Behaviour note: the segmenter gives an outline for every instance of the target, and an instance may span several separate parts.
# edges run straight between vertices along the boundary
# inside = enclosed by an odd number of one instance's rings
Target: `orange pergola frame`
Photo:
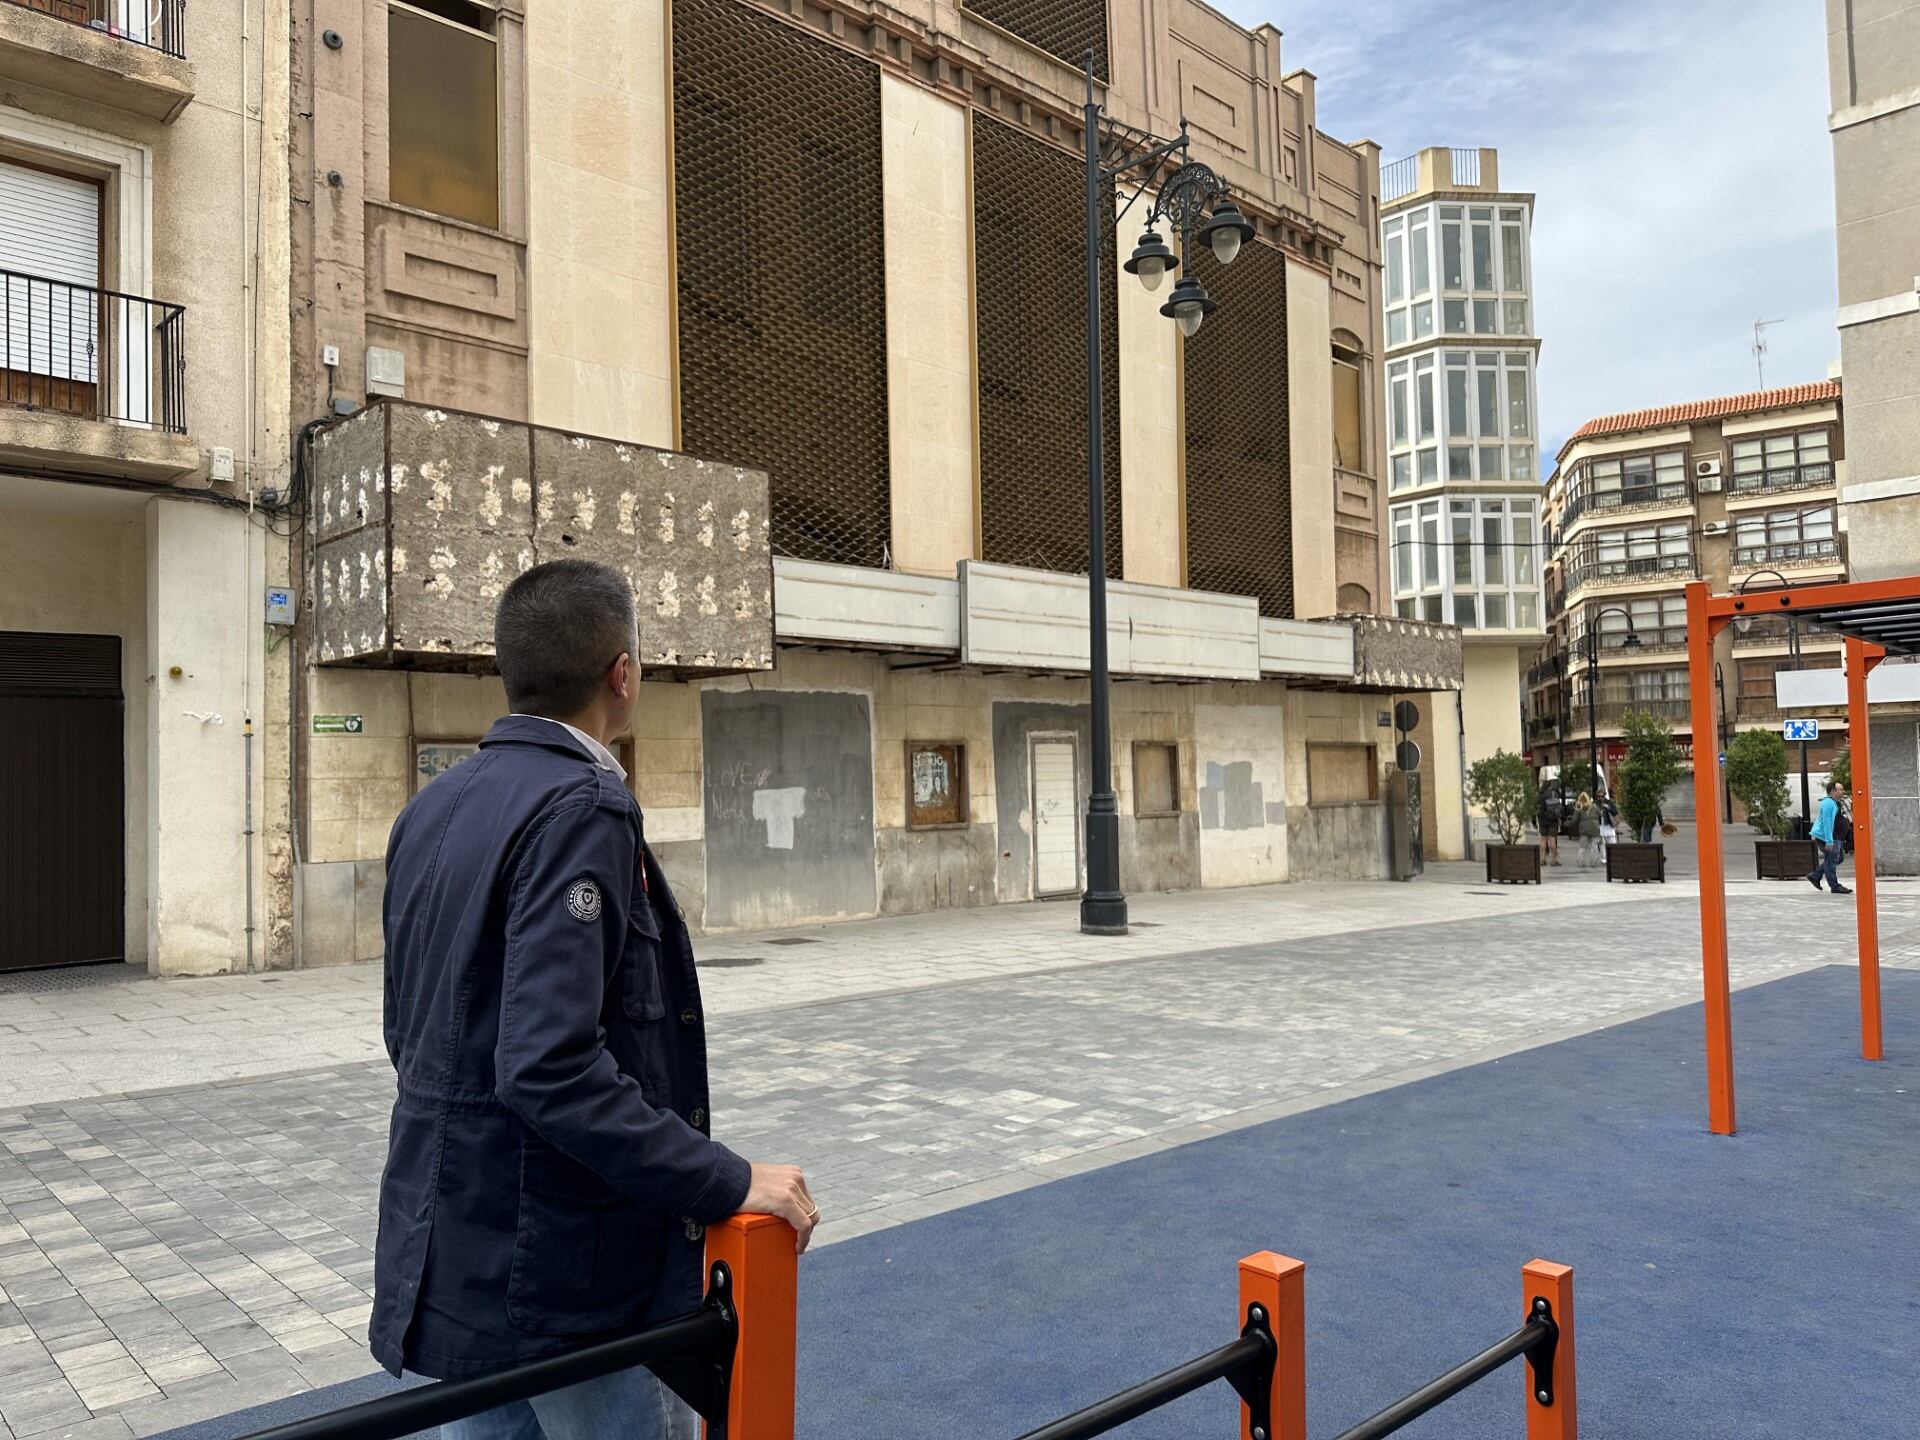
[[[1795,615],[1844,637],[1856,864],[1855,895],[1858,938],[1862,1057],[1873,1062],[1883,1058],[1873,827],[1867,675],[1891,650],[1920,653],[1920,576],[1896,579],[1763,590],[1716,596],[1703,581],[1687,586],[1688,645],[1698,844],[1709,1117],[1711,1132],[1731,1135],[1736,1129],[1728,957],[1727,912],[1717,765],[1702,762],[1715,732],[1713,703],[1713,639],[1734,619],[1775,614]]]

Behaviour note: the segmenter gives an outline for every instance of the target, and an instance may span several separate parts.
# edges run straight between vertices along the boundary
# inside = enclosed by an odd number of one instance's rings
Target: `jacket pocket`
[[[521,1331],[546,1336],[578,1335],[622,1327],[637,1320],[647,1301],[644,1275],[635,1273],[632,1256],[620,1254],[619,1237],[630,1230],[641,1211],[591,1171],[535,1139],[522,1141],[517,1225],[506,1297],[507,1318]]]
[[[643,897],[638,897],[630,908],[626,947],[623,959],[622,1000],[626,1016],[637,1021],[658,1021],[666,1013],[660,970],[661,945],[658,920],[650,903]]]

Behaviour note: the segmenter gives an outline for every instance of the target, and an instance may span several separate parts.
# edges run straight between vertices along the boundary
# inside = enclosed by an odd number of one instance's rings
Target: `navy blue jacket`
[[[705,1034],[692,950],[682,915],[643,837],[641,810],[615,773],[600,768],[568,730],[542,718],[512,715],[495,724],[477,755],[432,781],[403,810],[390,836],[385,901],[385,1038],[399,1081],[381,1190],[370,1345],[382,1365],[441,1378],[481,1373],[694,1308],[702,1290],[702,1227],[737,1212],[748,1190],[749,1165],[708,1136]]]

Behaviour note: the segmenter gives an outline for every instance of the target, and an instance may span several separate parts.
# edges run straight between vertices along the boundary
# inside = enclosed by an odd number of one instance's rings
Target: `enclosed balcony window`
[[[434,0],[428,9],[395,3],[389,7],[388,66],[389,194],[393,202],[490,229],[499,228],[499,67],[493,12],[458,0]]]

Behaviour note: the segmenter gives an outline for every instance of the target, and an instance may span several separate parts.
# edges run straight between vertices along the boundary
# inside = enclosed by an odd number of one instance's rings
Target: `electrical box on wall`
[[[281,626],[293,626],[296,622],[296,592],[290,587],[268,587],[265,596],[265,622],[270,625]]]
[[[208,450],[208,467],[209,479],[214,483],[229,483],[233,481],[235,472],[233,451],[230,447],[214,446]]]
[[[388,347],[368,346],[365,357],[366,389],[370,395],[404,398],[406,391],[406,362],[404,352]]]

